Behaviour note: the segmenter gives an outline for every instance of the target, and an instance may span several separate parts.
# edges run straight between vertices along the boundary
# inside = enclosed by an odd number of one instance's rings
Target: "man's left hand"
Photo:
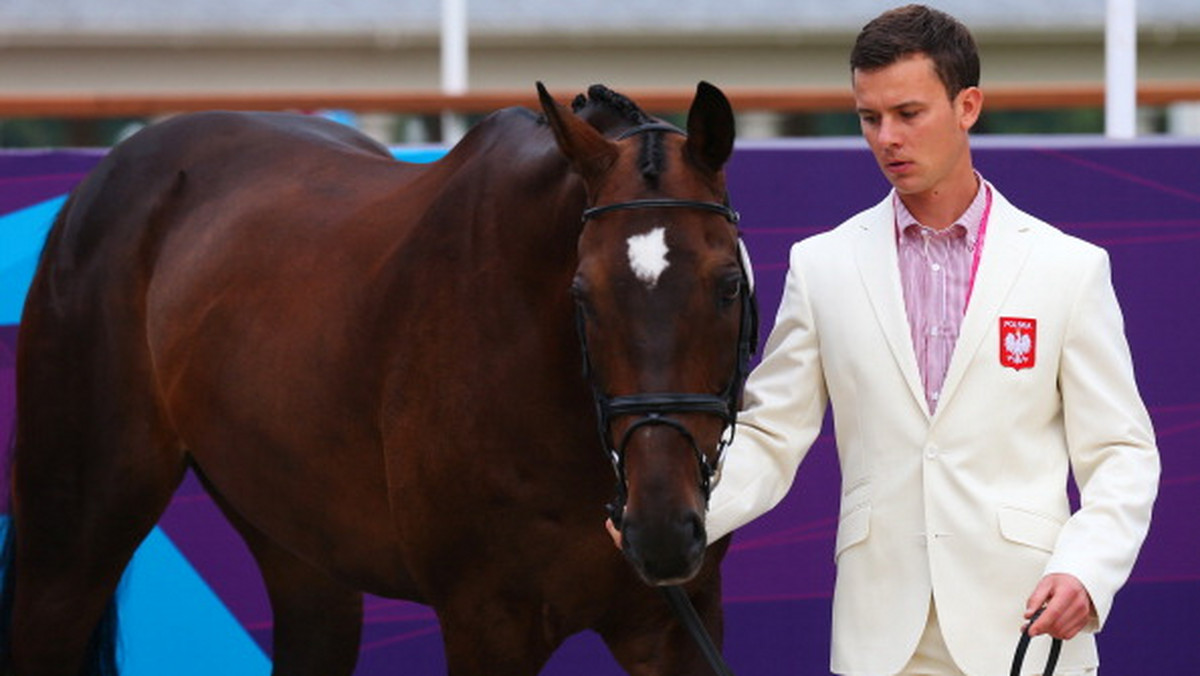
[[[1070,640],[1085,627],[1094,613],[1093,605],[1088,592],[1076,577],[1063,573],[1049,574],[1042,579],[1027,602],[1025,617],[1030,618],[1036,610],[1045,606],[1045,611],[1029,629],[1030,636],[1045,634],[1064,640]]]

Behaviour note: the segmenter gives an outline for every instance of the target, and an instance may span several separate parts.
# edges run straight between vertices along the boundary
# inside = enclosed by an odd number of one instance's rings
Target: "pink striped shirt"
[[[941,231],[926,227],[917,222],[897,194],[893,193],[896,221],[900,273],[905,304],[918,365],[924,384],[926,400],[931,414],[935,411],[966,308],[971,280],[975,249],[986,210],[988,187],[980,178],[980,187],[973,201],[952,226]]]

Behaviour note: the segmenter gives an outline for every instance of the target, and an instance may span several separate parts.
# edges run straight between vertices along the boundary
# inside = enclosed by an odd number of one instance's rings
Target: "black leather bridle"
[[[694,393],[639,393],[612,397],[603,391],[594,378],[588,347],[585,315],[580,303],[576,307],[576,326],[581,348],[584,376],[593,391],[600,437],[616,475],[616,498],[608,506],[609,515],[616,526],[620,527],[628,495],[628,487],[625,469],[625,450],[633,432],[648,425],[665,425],[679,432],[691,445],[699,466],[700,487],[706,504],[719,477],[725,451],[733,440],[742,387],[748,371],[750,358],[757,346],[758,315],[749,266],[739,234],[737,255],[741,276],[739,293],[741,315],[734,371],[724,390],[718,394]],[[684,591],[680,586],[669,585],[660,588],[666,599],[702,652],[715,673],[721,676],[733,675]],[[655,198],[612,203],[586,208],[581,215],[584,225],[590,220],[615,211],[637,209],[692,209],[717,213],[736,228],[740,220],[739,214],[724,203],[667,198]],[[700,413],[718,416],[724,424],[715,459],[710,462],[687,427],[669,414]],[[680,129],[667,123],[652,122],[626,130],[618,136],[618,140],[649,131],[685,134]],[[611,421],[619,416],[640,416],[623,434],[620,444],[613,444]]]
[[[733,439],[742,386],[748,371],[748,364],[757,342],[757,310],[746,262],[740,251],[737,256],[742,277],[740,289],[741,318],[734,370],[724,390],[718,394],[665,392],[608,396],[594,379],[586,332],[586,319],[581,307],[576,307],[576,324],[582,352],[584,377],[591,385],[595,402],[600,436],[616,475],[616,498],[609,506],[610,517],[619,528],[628,494],[625,466],[625,449],[633,433],[639,429],[653,425],[667,426],[679,432],[691,445],[699,465],[700,487],[706,503],[719,476],[725,451]],[[656,198],[613,203],[587,208],[582,215],[584,223],[599,216],[619,210],[677,208],[709,211],[720,214],[736,228],[740,216],[725,203],[666,198]],[[725,425],[714,459],[710,461],[689,429],[670,414],[697,413],[718,416]],[[613,419],[625,416],[638,416],[623,434],[619,444],[613,442],[611,427]],[[626,132],[622,137],[653,129],[680,131],[669,125],[645,125]]]

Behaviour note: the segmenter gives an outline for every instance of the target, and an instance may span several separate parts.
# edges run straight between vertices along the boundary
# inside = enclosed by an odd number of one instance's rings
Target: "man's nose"
[[[881,145],[888,146],[892,146],[899,145],[902,137],[902,133],[896,120],[890,116],[885,116],[880,119],[879,125],[878,140]]]

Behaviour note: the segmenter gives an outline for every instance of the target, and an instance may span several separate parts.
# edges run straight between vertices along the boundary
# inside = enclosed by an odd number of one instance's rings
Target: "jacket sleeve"
[[[1072,469],[1080,494],[1080,507],[1064,525],[1045,573],[1072,573],[1088,590],[1096,610],[1096,623],[1090,628],[1097,631],[1107,618],[1115,594],[1129,576],[1149,525],[1160,473],[1160,462],[1151,422],[1137,389],[1121,313],[1112,285],[1107,254],[1098,248],[1085,276],[1065,336],[1059,376],[1065,429]]]
[[[827,395],[819,353],[819,342],[804,280],[802,243],[792,247],[783,296],[774,325],[764,349],[764,358],[749,376],[734,440],[726,454],[720,480],[711,497],[707,519],[708,541],[713,542],[771,509],[788,493],[798,467],[820,431],[827,401]]]

